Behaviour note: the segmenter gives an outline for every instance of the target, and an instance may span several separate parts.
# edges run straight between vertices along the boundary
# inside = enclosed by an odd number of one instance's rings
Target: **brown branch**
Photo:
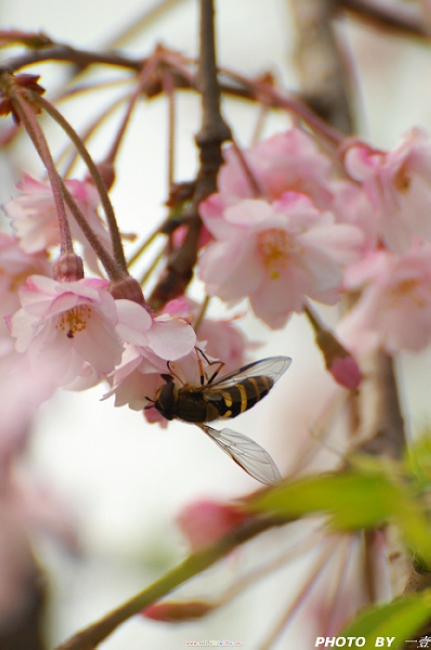
[[[381,29],[387,32],[391,32],[399,35],[429,39],[431,35],[424,22],[424,17],[416,7],[411,8],[404,3],[387,3],[383,4],[375,0],[338,0],[338,8],[346,11],[352,14],[355,18],[375,28]]]
[[[181,246],[173,250],[168,259],[166,269],[148,301],[153,309],[158,310],[169,301],[183,294],[193,276],[193,271],[197,258],[199,239],[202,224],[198,209],[200,203],[212,193],[216,191],[218,171],[223,162],[221,146],[223,142],[231,138],[231,132],[221,114],[220,105],[220,89],[217,76],[213,0],[200,0],[201,21],[200,26],[200,53],[197,85],[202,97],[202,125],[196,136],[196,142],[200,151],[200,168],[197,176],[195,190],[190,208],[182,215],[188,231]]]
[[[361,392],[358,398],[361,415],[361,426],[355,437],[358,449],[363,452],[384,457],[398,459],[402,457],[406,444],[403,419],[399,401],[393,360],[388,354],[382,351],[378,351],[364,361],[364,379],[361,388]]]
[[[143,64],[143,60],[121,55],[115,52],[103,52],[83,50],[72,47],[65,44],[58,44],[54,46],[41,49],[28,51],[21,55],[7,59],[0,64],[0,73],[5,72],[15,72],[27,66],[49,61],[59,61],[65,63],[70,63],[80,67],[86,67],[93,64],[105,64],[133,70],[137,72],[141,70]]]
[[[224,77],[219,82],[220,92],[226,95],[259,103],[264,100],[266,108],[286,110],[295,114],[313,130],[321,133],[326,138],[336,144],[341,140],[341,134],[331,127],[305,104],[298,93],[286,93],[274,88],[272,84],[264,83],[261,78],[256,80],[249,79],[231,70],[218,70]],[[81,50],[64,44],[57,45],[39,50],[32,50],[22,55],[10,58],[0,64],[0,74],[5,71],[15,72],[38,63],[56,61],[74,65],[81,70],[92,65],[108,65],[139,73],[151,57],[137,59],[111,52]],[[163,67],[169,69],[172,76],[172,83],[175,88],[187,90],[197,90],[197,82],[195,73],[187,68],[184,62],[180,63],[178,56],[166,50],[163,58],[158,51]],[[151,98],[164,91],[163,74],[160,74],[160,84],[155,85],[153,78],[142,90],[142,94]],[[187,63],[192,70],[197,63],[190,58]]]
[[[349,106],[347,80],[339,50],[334,34],[332,20],[335,7],[335,0],[291,0],[291,5],[297,29],[296,63],[301,79],[302,96],[308,105],[324,119],[344,133],[349,133],[353,131],[351,110]]]

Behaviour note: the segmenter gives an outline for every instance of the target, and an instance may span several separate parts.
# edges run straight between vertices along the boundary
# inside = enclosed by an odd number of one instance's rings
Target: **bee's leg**
[[[211,384],[220,372],[222,368],[225,364],[225,362],[218,360],[210,361],[202,350],[196,347],[195,346],[200,373],[200,380],[201,386]],[[216,370],[208,379],[203,367],[202,358],[204,359],[208,366],[219,364]],[[201,359],[199,355],[201,355]]]
[[[165,375],[163,374],[161,375],[165,382],[173,381],[172,380],[172,378],[176,379],[183,387],[185,383],[172,369],[170,363],[170,361],[167,361],[167,366],[169,371],[169,375]]]

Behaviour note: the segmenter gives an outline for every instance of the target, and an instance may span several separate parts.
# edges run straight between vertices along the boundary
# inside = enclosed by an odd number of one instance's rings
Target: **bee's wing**
[[[253,362],[211,383],[210,386],[220,388],[228,387],[237,384],[247,378],[254,376],[266,376],[271,378],[275,383],[287,369],[292,361],[289,357],[278,356],[268,358],[255,362]]]
[[[226,453],[251,476],[260,482],[267,485],[274,485],[280,483],[282,478],[274,462],[269,454],[254,441],[239,433],[227,428],[219,431],[205,424],[198,424],[198,426]]]

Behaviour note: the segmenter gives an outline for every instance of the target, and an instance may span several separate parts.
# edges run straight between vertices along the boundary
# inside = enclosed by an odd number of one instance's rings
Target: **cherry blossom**
[[[372,204],[384,243],[395,252],[401,253],[408,249],[415,237],[431,240],[431,141],[423,129],[415,128],[406,134],[398,146],[391,151],[385,152],[373,149],[364,143],[356,142],[349,147],[345,154],[346,167],[352,178],[363,183],[363,187]]]
[[[52,489],[24,464],[18,465],[17,460],[22,460],[21,449],[16,447],[9,460],[9,467],[4,467],[4,458],[1,458],[0,491],[0,528],[2,532],[0,536],[0,625],[2,630],[7,629],[23,616],[29,609],[35,607],[35,595],[40,589],[40,570],[34,556],[31,537],[36,531],[38,536],[49,537],[70,552],[76,554],[79,549],[76,526],[76,519],[69,504],[57,496]]]
[[[134,410],[141,410],[149,406],[148,397],[152,398],[163,381],[160,375],[169,372],[167,362],[177,360],[189,354],[195,346],[196,338],[194,331],[190,324],[185,320],[166,313],[154,318],[141,306],[128,300],[116,300],[119,321],[116,330],[124,342],[124,350],[121,358],[110,378],[113,387],[105,397],[115,394],[115,406],[127,405]],[[151,411],[147,414],[151,421],[166,421]]]
[[[58,282],[50,278],[33,274],[19,290],[21,307],[9,320],[9,325],[12,336],[16,339],[15,346],[17,352],[25,353],[30,364],[35,372],[42,367],[49,370],[54,384],[65,387],[79,377],[85,366],[85,362],[91,365],[98,374],[106,375],[112,371],[121,358],[122,343],[115,329],[118,321],[116,305],[114,300],[108,291],[108,283],[100,279],[85,279],[73,282]]]
[[[333,213],[319,211],[307,196],[289,191],[272,204],[260,199],[256,200],[246,199],[223,210],[221,219],[218,212],[220,198],[215,194],[201,205],[201,212],[206,226],[217,240],[204,250],[199,263],[201,277],[205,283],[208,295],[216,295],[229,303],[234,303],[248,296],[253,312],[273,329],[284,325],[292,312],[302,312],[306,296],[326,304],[336,304],[342,280],[343,266],[356,260],[363,241],[363,234],[356,226],[336,223]]]
[[[220,170],[218,180],[219,191],[229,205],[243,198],[254,198],[256,188],[260,197],[269,200],[275,200],[288,191],[294,191],[310,195],[319,207],[327,207],[332,197],[329,181],[333,172],[333,163],[318,150],[313,138],[297,127],[261,141],[243,154],[257,187],[253,188],[236,151],[233,147],[227,148],[224,153],[226,163]]]
[[[11,351],[0,359],[0,390],[2,397],[0,404],[0,476],[5,472],[10,462],[25,445],[31,431],[31,423],[40,404],[51,396],[54,391],[48,368],[41,368],[37,374],[32,373],[26,357],[13,351]]]
[[[414,247],[402,256],[396,256],[390,252],[380,251],[370,255],[351,268],[346,275],[346,285],[353,289],[362,289],[361,295],[355,306],[342,320],[338,329],[341,338],[355,352],[366,352],[381,347],[391,353],[402,350],[419,351],[431,343],[431,248],[427,247]]]
[[[21,194],[3,206],[4,211],[11,220],[12,226],[23,250],[28,253],[36,253],[60,244],[58,221],[52,191],[50,185],[39,181],[27,174],[17,186]],[[110,239],[102,220],[97,211],[100,201],[98,192],[91,182],[72,179],[65,181],[65,185],[75,200],[86,220],[100,241],[107,250],[111,249]],[[70,210],[66,208],[72,236],[83,245],[84,258],[91,270],[98,273],[98,265],[96,256],[76,222]]]
[[[242,153],[248,172],[248,174],[235,147],[229,147],[224,151],[225,163],[220,170],[218,178],[218,193],[211,198],[212,206],[205,204],[205,210],[211,209],[214,216],[222,214],[223,210],[243,199],[260,198],[270,201],[278,200],[287,192],[296,192],[308,195],[319,210],[330,210],[334,215],[337,222],[357,225],[364,233],[363,249],[367,250],[375,245],[377,233],[377,226],[372,204],[360,185],[348,178],[339,174],[341,170],[335,165],[333,160],[319,150],[313,137],[297,127],[259,142],[253,147]]]

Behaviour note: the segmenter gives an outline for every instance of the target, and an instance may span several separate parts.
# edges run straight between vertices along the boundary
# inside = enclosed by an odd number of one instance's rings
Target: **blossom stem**
[[[116,156],[118,152],[134,109],[139,98],[142,94],[145,85],[151,78],[154,73],[159,62],[157,51],[154,56],[149,59],[145,60],[139,79],[137,86],[131,96],[124,116],[109,152],[103,161],[113,164]]]
[[[204,318],[210,302],[211,298],[210,296],[206,295],[198,315],[194,324],[193,325],[194,329],[196,333],[200,327]]]
[[[247,180],[254,198],[263,197],[264,193],[260,187],[258,181],[250,168],[243,152],[234,139],[232,145],[241,167]]]
[[[121,237],[115,215],[111,202],[104,183],[98,169],[80,138],[74,129],[54,106],[49,102],[35,93],[34,92],[36,102],[62,127],[76,147],[83,159],[95,184],[99,194],[106,217],[111,237],[113,248],[115,261],[118,266],[123,272],[127,272],[127,265],[121,241]]]
[[[116,99],[108,106],[104,106],[102,110],[89,125],[83,133],[81,137],[83,143],[86,143],[90,138],[117,109],[120,106],[130,97],[130,91]],[[80,156],[75,148],[71,156],[70,160],[64,170],[63,178],[68,178],[72,173],[73,168]],[[70,152],[71,144],[69,143],[65,149],[57,159],[57,164],[67,156]],[[80,92],[84,92],[82,89]]]
[[[59,178],[64,198],[76,221],[79,226],[104,267],[109,277],[112,281],[117,281],[122,279],[128,274],[121,268],[120,268],[112,256],[107,251],[96,235],[79,208],[74,199],[61,178]]]
[[[41,159],[47,170],[53,194],[53,198],[56,210],[59,226],[61,254],[74,254],[73,243],[64,203],[65,198],[63,190],[64,186],[56,169],[45,137],[36,117],[35,113],[26,97],[28,91],[22,90],[18,93],[11,84],[8,95],[13,106],[20,118]],[[32,99],[39,96],[35,91],[32,95]]]

